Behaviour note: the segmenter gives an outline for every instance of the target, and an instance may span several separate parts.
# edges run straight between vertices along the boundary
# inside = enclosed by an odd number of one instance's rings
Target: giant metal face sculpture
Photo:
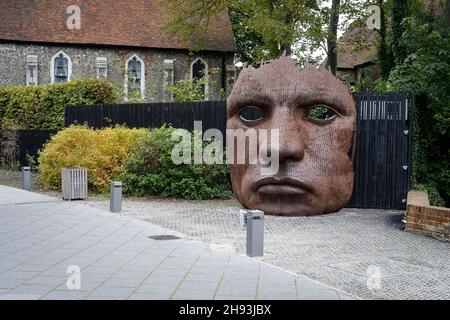
[[[228,100],[227,109],[228,118],[227,129],[257,130],[270,129],[279,129],[279,144],[268,148],[273,153],[278,151],[279,157],[278,171],[269,175],[261,175],[261,169],[264,164],[230,164],[233,189],[239,202],[249,209],[259,209],[268,214],[293,216],[312,215],[335,212],[343,208],[351,197],[354,179],[353,167],[349,154],[355,129],[355,104],[347,87],[333,76],[328,70],[318,70],[310,65],[300,70],[290,57],[282,57],[263,64],[257,69],[250,66],[242,70]],[[235,152],[249,152],[246,148]]]

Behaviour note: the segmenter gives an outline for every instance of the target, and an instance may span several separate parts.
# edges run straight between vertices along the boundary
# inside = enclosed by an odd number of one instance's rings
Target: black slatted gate
[[[410,188],[410,179],[412,171],[412,131],[413,97],[405,93],[378,94],[374,93],[363,93],[354,95],[357,108],[357,122],[356,153],[354,165],[355,171],[355,180],[353,196],[347,207],[360,208],[405,209],[407,193]]]

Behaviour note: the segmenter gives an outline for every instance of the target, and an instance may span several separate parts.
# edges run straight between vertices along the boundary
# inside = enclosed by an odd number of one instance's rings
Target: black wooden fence
[[[39,151],[50,138],[53,134],[57,133],[57,130],[23,130],[11,131],[5,134],[4,132],[0,130],[0,162],[7,166],[15,166],[17,162],[22,166],[30,165],[28,157],[32,157],[36,161]],[[11,148],[6,145],[14,146],[12,150],[8,150]],[[10,162],[14,160],[14,164]]]
[[[125,124],[130,127],[143,128],[156,128],[166,124],[170,124],[177,128],[183,128],[189,130],[193,130],[194,120],[202,121],[203,129],[217,128],[224,133],[226,128],[226,103],[223,101],[200,101],[202,102],[180,103],[168,103],[134,104],[99,105],[91,106],[70,106],[65,108],[65,125],[68,126],[74,123],[83,124],[87,123],[90,127],[97,128],[119,124]]]
[[[402,93],[379,94],[371,93],[354,94],[357,110],[357,121],[356,154],[354,163],[355,177],[354,191],[348,207],[361,208],[405,209],[406,195],[410,187],[412,143],[412,122],[413,100],[408,94]],[[206,102],[179,103],[129,104],[85,106],[75,106],[67,107],[65,111],[65,126],[75,123],[82,124],[87,123],[90,127],[98,128],[118,124],[125,124],[130,127],[145,127],[152,128],[159,127],[165,123],[178,128],[193,129],[194,120],[202,121],[203,129],[216,128],[224,133],[226,128],[226,104],[222,101],[204,101]]]
[[[27,156],[32,156],[36,161],[38,154],[38,152],[57,130],[19,130],[17,135],[18,145],[18,159],[19,163],[23,166],[29,165],[28,161]]]

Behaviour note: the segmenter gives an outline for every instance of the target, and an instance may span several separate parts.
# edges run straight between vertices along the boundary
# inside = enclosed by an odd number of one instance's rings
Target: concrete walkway
[[[266,300],[283,299],[352,299],[341,292],[251,258],[218,250],[204,242],[190,240],[173,231],[141,221],[121,216],[87,206],[79,202],[68,202],[0,185],[0,299],[219,299],[262,299]],[[173,240],[153,240],[150,236],[173,235],[181,238]],[[81,269],[80,279],[68,271]],[[69,290],[70,285],[80,284],[80,289]]]

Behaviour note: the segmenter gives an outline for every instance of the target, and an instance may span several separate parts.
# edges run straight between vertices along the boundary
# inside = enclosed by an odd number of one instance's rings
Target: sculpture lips
[[[256,182],[256,188],[259,193],[273,195],[277,194],[284,195],[298,195],[305,194],[311,192],[310,188],[304,184],[297,180],[289,177],[278,179],[280,178],[270,177],[261,179]]]

